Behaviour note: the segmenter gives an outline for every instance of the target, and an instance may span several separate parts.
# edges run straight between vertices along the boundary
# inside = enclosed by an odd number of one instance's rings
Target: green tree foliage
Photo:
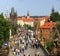
[[[24,28],[27,29],[32,29],[32,27],[30,25],[26,24],[24,24]]]
[[[1,13],[0,16],[0,47],[3,43],[2,44],[3,40],[5,42],[9,40],[9,32],[10,26],[10,22],[5,19],[4,18],[3,13]]]
[[[50,53],[51,49],[51,44],[52,44],[49,40],[46,44],[47,49]]]
[[[50,16],[50,20],[51,20],[55,22],[56,22],[57,25],[56,26],[60,34],[60,14],[58,12],[54,11],[54,8],[53,8]]]
[[[32,26],[28,25],[28,29],[31,29],[31,27]]]
[[[58,35],[57,32],[54,32],[52,35],[53,39],[56,39]]]
[[[60,21],[56,21],[56,26],[60,34]]]
[[[0,16],[0,18],[4,19],[3,13],[1,13]]]
[[[60,19],[59,19],[60,17],[59,13],[54,11],[54,9],[52,9],[52,12],[50,16],[50,20],[55,21],[53,22],[60,20]]]
[[[60,24],[57,24],[57,28],[59,31],[60,34]]]

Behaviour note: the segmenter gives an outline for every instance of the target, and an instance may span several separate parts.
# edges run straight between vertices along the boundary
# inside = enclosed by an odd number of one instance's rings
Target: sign
[[[4,46],[8,46],[8,43],[6,42],[5,41]]]

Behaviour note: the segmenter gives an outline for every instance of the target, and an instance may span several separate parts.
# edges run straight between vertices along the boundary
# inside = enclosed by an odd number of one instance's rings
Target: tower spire
[[[27,16],[29,16],[29,11],[27,11]]]
[[[52,6],[52,12],[54,12],[54,6]]]

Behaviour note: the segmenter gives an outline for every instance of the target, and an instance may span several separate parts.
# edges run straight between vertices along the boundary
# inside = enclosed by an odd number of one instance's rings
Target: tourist
[[[20,51],[19,48],[17,51],[17,52],[19,56]]]

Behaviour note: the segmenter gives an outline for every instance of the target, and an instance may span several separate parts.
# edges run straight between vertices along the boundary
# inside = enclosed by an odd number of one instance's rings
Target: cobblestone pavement
[[[36,51],[35,47],[34,49],[32,48],[28,48],[28,49],[24,51],[24,54],[27,56],[27,54],[30,54],[30,56],[35,56],[35,49]],[[13,53],[11,49],[10,48],[9,56],[23,56],[23,53],[21,53],[18,55],[13,55]],[[39,49],[36,50],[38,50],[39,54],[39,56],[45,56],[45,55],[40,47]]]

